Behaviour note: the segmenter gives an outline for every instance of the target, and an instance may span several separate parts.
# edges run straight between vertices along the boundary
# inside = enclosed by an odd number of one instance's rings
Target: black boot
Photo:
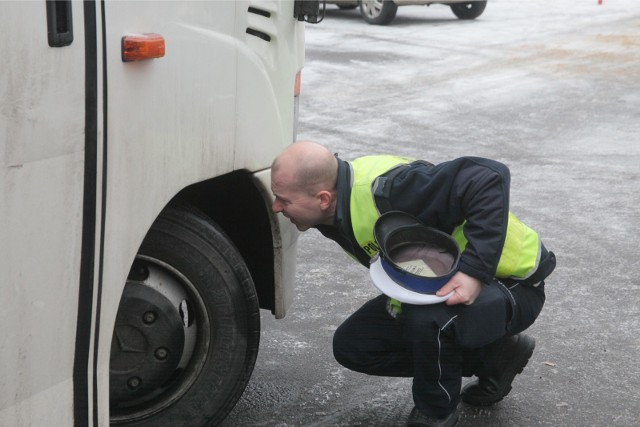
[[[478,379],[469,383],[462,388],[462,400],[468,404],[480,406],[488,406],[498,402],[504,398],[511,390],[511,385],[516,375],[522,372],[532,354],[535,347],[535,340],[530,336],[523,334],[519,334],[514,336],[506,338],[497,351],[497,358],[495,367],[489,375],[479,375]]]

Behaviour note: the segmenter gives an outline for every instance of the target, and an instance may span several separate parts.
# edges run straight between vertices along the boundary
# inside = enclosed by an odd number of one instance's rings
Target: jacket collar
[[[334,225],[340,232],[343,236],[348,237],[352,234],[351,228],[350,207],[350,202],[351,190],[353,179],[353,168],[349,163],[337,157],[338,169],[336,195],[336,209],[334,221]]]
[[[336,210],[334,222],[334,226],[338,233],[342,238],[337,241],[346,251],[350,253],[363,265],[369,268],[370,258],[359,245],[354,235],[351,218],[351,208],[350,204],[351,194],[354,178],[354,171],[352,165],[348,162],[342,160],[336,156],[338,163],[338,172],[336,194],[337,199],[336,204]]]

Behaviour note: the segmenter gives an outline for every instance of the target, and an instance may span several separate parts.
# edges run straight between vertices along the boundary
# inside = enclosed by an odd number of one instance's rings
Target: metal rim
[[[381,13],[384,6],[384,0],[363,0],[361,3],[361,7],[364,14],[370,18],[374,19],[380,16]]]

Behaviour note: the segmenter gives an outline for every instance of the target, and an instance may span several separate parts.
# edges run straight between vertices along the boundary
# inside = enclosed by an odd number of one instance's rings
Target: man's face
[[[272,210],[276,213],[281,213],[286,217],[301,231],[305,231],[312,227],[322,223],[323,217],[323,211],[320,206],[320,199],[314,195],[310,195],[306,189],[295,187],[292,175],[284,171],[279,171],[272,174],[272,181],[271,188],[275,198],[272,204]]]

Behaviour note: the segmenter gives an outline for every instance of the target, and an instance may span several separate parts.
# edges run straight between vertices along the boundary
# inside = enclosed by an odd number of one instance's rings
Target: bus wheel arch
[[[187,204],[197,209],[212,219],[224,232],[234,244],[251,273],[259,300],[260,308],[275,312],[275,296],[274,246],[270,220],[269,206],[265,202],[265,196],[256,186],[251,174],[243,170],[239,170],[191,185],[185,188],[176,195],[170,204]]]

